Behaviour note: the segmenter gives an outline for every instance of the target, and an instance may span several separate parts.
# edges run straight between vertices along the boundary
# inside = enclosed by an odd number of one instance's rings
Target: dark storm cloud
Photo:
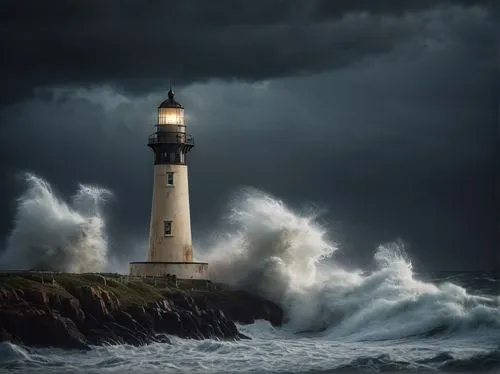
[[[215,131],[211,137],[218,147],[210,147],[210,138],[204,138],[198,151],[224,167],[219,170],[197,162],[192,168],[193,191],[205,191],[204,180],[223,181],[234,179],[232,183],[217,183],[209,195],[217,196],[217,188],[229,188],[219,196],[226,197],[232,184],[247,184],[271,191],[291,202],[313,201],[329,208],[343,248],[350,258],[368,262],[371,258],[370,251],[379,243],[400,236],[411,243],[412,255],[422,267],[488,267],[496,247],[494,193],[497,156],[496,123],[497,80],[491,68],[484,69],[482,59],[472,56],[457,65],[455,61],[464,51],[445,50],[426,53],[412,62],[372,61],[369,65],[307,78],[280,81],[270,85],[268,93],[265,89],[251,90],[244,96],[251,105],[241,110],[242,97],[230,90],[219,100],[209,99],[215,108],[237,108],[233,118],[231,109],[212,110],[218,118],[211,118],[209,111],[197,114],[209,123],[223,120],[225,132]],[[214,202],[208,211],[215,211],[221,200]],[[212,171],[203,173],[201,165]]]
[[[108,209],[113,251],[128,259],[136,240],[141,241],[147,236],[151,190],[151,155],[144,142],[152,128],[155,109],[169,76],[185,84],[178,89],[178,98],[186,107],[191,131],[196,135],[197,145],[190,159],[190,182],[194,238],[208,236],[231,193],[241,185],[250,185],[273,193],[294,205],[310,200],[327,207],[346,254],[363,262],[378,243],[400,236],[413,246],[412,256],[429,267],[487,268],[494,245],[492,191],[496,151],[495,134],[497,77],[495,69],[496,37],[488,8],[448,6],[443,2],[425,2],[377,2],[270,2],[258,7],[255,2],[161,2],[121,2],[119,8],[110,2],[68,2],[27,8],[19,3],[17,11],[3,12],[2,34],[9,57],[3,61],[3,94],[11,99],[0,113],[0,164],[2,171],[3,232],[12,224],[14,199],[22,186],[12,176],[26,169],[45,177],[66,196],[73,192],[76,182],[95,183],[113,189],[115,196]],[[40,87],[30,99],[22,96],[34,87]],[[254,85],[240,82],[270,79]]]
[[[169,78],[174,77],[183,84],[213,78],[256,80],[322,71],[360,61],[369,56],[389,52],[398,44],[419,36],[426,20],[401,22],[393,18],[407,15],[411,12],[451,4],[491,4],[487,1],[403,1],[262,1],[232,0],[208,2],[204,1],[131,1],[41,1],[25,2],[13,1],[3,2],[0,18],[2,34],[1,38],[3,57],[1,64],[2,101],[12,102],[32,93],[33,87],[56,84],[91,84],[114,83],[129,91],[144,92],[165,86]]]

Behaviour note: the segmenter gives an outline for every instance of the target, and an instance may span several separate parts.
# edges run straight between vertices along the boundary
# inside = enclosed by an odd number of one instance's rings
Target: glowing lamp
[[[184,109],[182,105],[175,101],[174,96],[174,92],[171,90],[169,90],[168,95],[168,99],[162,102],[158,108],[158,117],[157,121],[158,125],[184,125]]]

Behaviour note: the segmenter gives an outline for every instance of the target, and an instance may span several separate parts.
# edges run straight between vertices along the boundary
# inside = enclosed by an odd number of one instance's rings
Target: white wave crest
[[[211,247],[207,257],[211,264],[211,275],[214,280],[249,289],[277,302],[284,308],[288,321],[287,325],[295,331],[321,331],[330,338],[375,339],[390,339],[422,334],[428,335],[485,329],[500,337],[500,314],[497,297],[482,297],[469,294],[463,287],[450,283],[434,284],[416,279],[408,256],[402,243],[395,242],[383,245],[376,249],[374,257],[377,269],[367,274],[360,271],[348,271],[335,263],[336,246],[326,238],[326,231],[318,225],[314,215],[302,215],[294,213],[280,201],[260,191],[247,190],[233,202],[228,228]]]
[[[101,210],[102,204],[111,193],[107,190],[96,186],[80,185],[76,193],[69,204],[57,197],[45,180],[35,175],[29,173],[24,175],[28,188],[19,199],[15,219],[15,226],[8,239],[6,250],[0,259],[0,264],[5,268],[23,270],[32,269],[71,272],[75,273],[86,272],[96,272],[104,270],[106,265],[107,247],[107,239],[105,233],[105,223]]]

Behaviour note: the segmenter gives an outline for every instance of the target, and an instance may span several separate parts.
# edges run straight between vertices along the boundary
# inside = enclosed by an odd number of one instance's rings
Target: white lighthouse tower
[[[130,262],[130,274],[136,276],[154,276],[173,275],[181,279],[208,279],[208,263],[193,262],[188,179],[187,156],[189,152],[194,146],[194,137],[187,133],[184,118],[184,107],[175,100],[172,88],[170,88],[167,99],[160,104],[158,108],[155,132],[149,136],[148,145],[154,152],[154,170],[153,193],[150,223],[148,262]]]

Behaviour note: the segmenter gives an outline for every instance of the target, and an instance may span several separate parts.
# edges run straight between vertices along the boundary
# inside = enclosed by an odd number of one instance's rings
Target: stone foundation
[[[208,263],[198,262],[130,262],[130,276],[159,276],[174,275],[179,279],[200,279],[205,280],[209,279],[208,267]]]

